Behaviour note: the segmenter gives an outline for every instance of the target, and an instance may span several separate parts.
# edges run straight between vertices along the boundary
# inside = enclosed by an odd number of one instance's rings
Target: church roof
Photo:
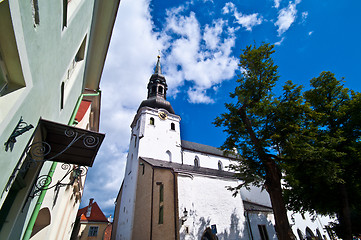
[[[226,171],[220,170],[201,167],[196,167],[192,165],[181,164],[172,162],[167,162],[167,161],[150,158],[145,157],[141,157],[139,158],[146,162],[152,166],[161,168],[170,169],[178,173],[191,173],[205,175],[209,176],[213,176],[232,179],[236,179],[234,173]]]
[[[198,152],[214,155],[224,157],[232,158],[234,159],[238,157],[236,156],[231,154],[227,155],[224,154],[224,151],[223,151],[218,148],[202,144],[181,140],[181,145],[183,149],[185,149]]]
[[[247,211],[252,212],[252,211],[257,212],[273,212],[273,211],[272,207],[263,205],[256,203],[243,200],[244,209]]]
[[[143,101],[142,102],[139,107],[138,110],[145,106],[150,107],[156,109],[164,109],[168,111],[170,113],[175,114],[175,113],[169,101],[168,101],[163,98],[157,97],[154,97],[147,99]]]

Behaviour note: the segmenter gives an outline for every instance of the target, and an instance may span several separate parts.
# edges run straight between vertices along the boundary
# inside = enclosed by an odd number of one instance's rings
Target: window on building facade
[[[34,27],[37,27],[35,26],[39,25],[40,21],[39,13],[38,0],[33,0],[31,1],[32,3],[32,14],[34,23]]]
[[[171,123],[171,130],[175,130],[175,124],[173,123]]]
[[[194,165],[195,167],[199,167],[200,165],[199,160],[200,159],[196,156],[194,160]]]
[[[302,231],[299,229],[297,229],[297,233],[299,237],[300,240],[303,240],[304,239]]]
[[[65,75],[65,77],[61,84],[61,107],[64,107],[71,90],[73,87],[77,73],[79,73],[80,65],[80,61],[81,63],[84,59],[85,55],[86,43],[87,36],[85,36],[78,50],[73,59],[72,59]]]
[[[163,94],[163,87],[161,86],[158,87],[158,92],[159,94]]]
[[[88,236],[97,236],[98,230],[98,226],[90,226],[89,229]]]
[[[172,162],[172,155],[170,151],[168,150],[167,149],[166,153],[168,157],[169,162]]]
[[[218,161],[218,170],[223,170],[223,165],[221,161]]]
[[[76,10],[82,1],[83,0],[63,0],[63,28],[67,27],[69,21],[72,16],[76,11]]]
[[[260,234],[261,240],[269,240],[269,239],[266,227],[265,225],[258,225],[259,232]]]
[[[9,79],[8,75],[4,60],[3,60],[1,52],[0,53],[0,97],[4,91],[5,92],[8,86],[8,81],[9,83],[8,77]]]
[[[163,224],[164,210],[164,185],[163,183],[159,183],[159,219],[158,224]]]

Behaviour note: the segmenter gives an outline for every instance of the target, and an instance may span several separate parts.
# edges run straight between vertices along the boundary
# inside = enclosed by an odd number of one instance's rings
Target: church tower
[[[121,204],[120,208],[122,219],[118,224],[118,233],[121,233],[121,239],[132,239],[133,226],[135,215],[135,206],[137,195],[137,176],[140,166],[139,158],[142,157],[161,160],[167,162],[182,163],[181,152],[180,125],[180,117],[176,115],[170,103],[166,100],[167,92],[167,85],[166,80],[161,71],[160,56],[158,56],[158,60],[154,72],[151,76],[147,88],[148,90],[147,99],[142,102],[139,107],[131,125],[131,136],[124,180],[121,190]]]

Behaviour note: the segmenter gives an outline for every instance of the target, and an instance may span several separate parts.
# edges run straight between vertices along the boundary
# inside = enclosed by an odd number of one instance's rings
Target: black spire
[[[160,57],[158,54],[158,58],[156,66],[154,72],[150,78],[149,81],[147,88],[148,89],[148,93],[147,100],[144,100],[141,104],[139,108],[146,106],[159,109],[160,108],[166,109],[169,112],[174,114],[174,111],[171,105],[166,99],[167,86],[165,77],[162,75],[161,70],[160,61]]]
[[[166,99],[166,96],[167,86],[165,77],[161,74],[160,57],[158,54],[158,60],[155,69],[154,73],[151,77],[148,84],[148,99],[156,96]]]

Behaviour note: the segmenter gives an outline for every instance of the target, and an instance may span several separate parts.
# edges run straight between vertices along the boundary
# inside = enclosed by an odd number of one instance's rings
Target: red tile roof
[[[95,201],[91,206],[91,212],[90,217],[86,217],[88,206],[78,210],[77,217],[80,217],[80,221],[95,222],[108,222],[107,218],[105,216]]]

